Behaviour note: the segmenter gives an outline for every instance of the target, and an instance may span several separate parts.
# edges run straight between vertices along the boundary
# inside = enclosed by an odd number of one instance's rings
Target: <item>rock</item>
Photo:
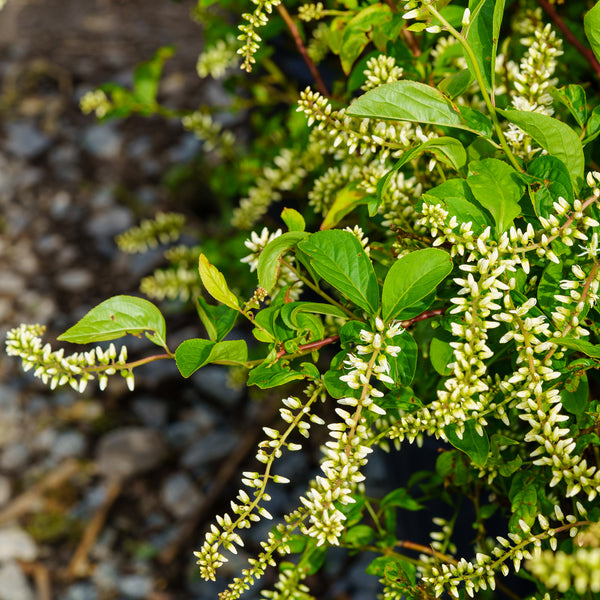
[[[0,529],[0,562],[4,562],[18,559],[26,561],[31,561],[35,559],[38,553],[36,545],[32,537],[26,532],[18,526],[9,526],[4,528]]]
[[[24,574],[16,562],[12,561],[0,566],[0,600],[34,600],[35,596],[33,590]]]
[[[99,124],[88,128],[84,134],[83,141],[84,148],[91,154],[100,159],[111,160],[118,158],[121,150],[122,140],[121,136],[113,124]]]
[[[129,598],[140,599],[146,598],[151,592],[154,585],[151,577],[143,575],[132,574],[134,575],[125,575],[120,577],[119,582],[119,589],[122,594]]]
[[[29,461],[29,449],[27,445],[23,443],[17,443],[9,445],[5,448],[0,459],[0,467],[8,471],[18,471],[24,469],[27,465]]]
[[[97,458],[98,468],[101,473],[109,478],[122,479],[151,470],[160,464],[166,456],[166,444],[162,435],[154,429],[129,427],[112,431],[102,437],[97,447]]]
[[[118,582],[120,578],[120,575],[114,563],[111,559],[107,559],[98,564],[94,572],[92,579],[97,589],[106,596],[110,595],[114,597],[115,593],[118,588]]]
[[[167,478],[164,483],[161,492],[161,498],[166,508],[177,518],[183,518],[191,514],[201,503],[203,498],[190,476],[185,473],[181,472],[172,475]]]
[[[21,275],[7,270],[0,270],[0,293],[3,294],[19,295],[26,287],[26,281]]]
[[[244,389],[238,389],[230,387],[227,380],[228,375],[227,370],[221,367],[212,365],[202,368],[194,374],[192,379],[194,384],[203,394],[228,407],[231,407],[238,403],[244,393]]]
[[[194,442],[184,454],[181,459],[182,466],[195,470],[201,470],[209,463],[215,460],[222,458],[230,453],[235,447],[237,443],[237,437],[233,432],[219,431],[214,431]]]
[[[97,238],[110,238],[112,245],[114,245],[113,237],[127,229],[133,224],[133,219],[131,213],[127,208],[115,206],[105,210],[94,216],[86,223],[86,231],[90,234]]]
[[[91,584],[87,583],[76,583],[68,588],[66,592],[65,600],[98,600],[99,597],[97,589]]]
[[[19,158],[26,159],[31,159],[42,154],[50,145],[51,141],[48,137],[38,130],[31,121],[16,121],[6,123],[7,136],[7,140],[4,145],[5,149]]]
[[[68,431],[58,434],[52,446],[52,455],[58,460],[73,456],[81,457],[85,452],[87,444],[85,436],[78,431]]]
[[[144,425],[159,428],[165,425],[167,421],[167,407],[164,402],[153,397],[147,396],[142,396],[135,399],[133,403],[133,411],[140,419]]]
[[[91,287],[94,280],[92,273],[86,269],[82,268],[73,268],[59,273],[56,279],[56,284],[61,288],[72,293],[81,292]]]

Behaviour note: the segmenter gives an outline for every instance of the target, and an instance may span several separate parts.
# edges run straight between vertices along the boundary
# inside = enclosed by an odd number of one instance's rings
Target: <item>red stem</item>
[[[324,346],[338,341],[340,336],[339,335],[335,335],[323,339],[318,341],[305,344],[298,347],[298,352],[304,352],[319,349]],[[281,358],[287,354],[284,348],[277,353],[276,359]]]
[[[411,319],[402,322],[402,327],[407,328],[416,323],[420,321],[424,320],[440,315],[444,314],[447,308],[441,308],[439,309],[433,309],[429,311],[426,311],[415,317]]]

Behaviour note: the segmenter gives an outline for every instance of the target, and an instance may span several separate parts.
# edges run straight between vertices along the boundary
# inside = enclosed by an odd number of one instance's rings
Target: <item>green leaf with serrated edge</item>
[[[584,28],[586,36],[587,37],[593,52],[597,59],[600,60],[600,2],[597,2],[593,8],[585,14],[583,21],[584,21]]]
[[[347,114],[354,117],[369,118],[415,122],[422,124],[438,125],[457,128],[478,133],[469,127],[462,116],[458,107],[454,104],[441,92],[435,88],[419,82],[407,80],[401,80],[380,86],[367,92],[354,101],[347,109]]]
[[[334,287],[349,300],[372,315],[378,314],[379,306],[379,290],[376,276],[371,262],[357,238],[351,232],[339,230],[329,230],[315,233],[308,239],[301,242],[297,245],[310,257],[312,267],[322,279]]]
[[[566,383],[561,391],[560,396],[562,404],[567,411],[572,414],[581,415],[589,408],[589,387],[587,375],[585,373],[578,378],[577,387],[573,390],[569,390],[569,387]]]
[[[303,232],[305,229],[305,221],[303,216],[297,211],[293,209],[285,207],[281,213],[281,217],[290,232]]]
[[[448,253],[438,248],[429,248],[409,253],[397,260],[389,270],[384,282],[382,296],[382,318],[386,321],[393,319],[404,310],[415,304],[433,292],[439,284],[452,270],[452,261]]]
[[[388,362],[390,366],[389,376],[393,379],[394,383],[383,383],[389,389],[395,389],[401,386],[408,386],[412,383],[415,374],[418,355],[418,349],[417,344],[410,332],[406,331],[404,333],[393,338],[393,344],[401,347],[401,350],[396,357],[388,356]]]
[[[518,523],[521,519],[530,527],[534,524],[537,514],[537,491],[532,479],[527,479],[523,478],[519,487],[511,485],[510,495],[512,515],[509,520],[509,528],[511,532],[521,534],[523,533]]]
[[[559,346],[579,351],[593,358],[600,358],[600,345],[595,345],[586,340],[569,337],[555,337],[549,340]]]
[[[359,189],[357,183],[352,183],[341,189],[336,195],[333,203],[327,213],[320,227],[321,230],[325,230],[330,229],[339,223],[343,218],[357,207],[368,202],[369,198],[364,191]]]
[[[100,342],[116,339],[129,334],[140,337],[143,333],[156,345],[166,348],[166,325],[163,315],[155,305],[144,299],[126,295],[119,295],[106,300],[88,312],[81,320],[58,337],[58,340],[80,344]]]
[[[259,285],[268,292],[272,290],[279,276],[280,264],[283,254],[291,249],[300,241],[307,238],[310,234],[306,232],[296,231],[290,231],[279,236],[272,240],[267,245],[261,252],[259,257],[257,270]]]
[[[215,342],[221,341],[231,331],[239,313],[224,305],[210,305],[203,297],[197,297],[197,310],[200,319],[205,328],[210,339]]]
[[[449,213],[449,218],[455,216],[459,223],[472,223],[472,231],[476,234],[480,234],[487,227],[494,224],[492,218],[488,211],[482,207],[472,193],[470,188],[464,179],[451,179],[427,191],[422,197],[422,201],[432,205],[441,204]]]
[[[478,467],[483,467],[487,461],[490,445],[488,437],[484,430],[482,436],[477,432],[474,419],[465,422],[462,439],[457,436],[456,429],[456,425],[452,424],[445,427],[444,431],[450,443],[454,447],[468,455],[472,462]]]
[[[489,158],[470,163],[467,183],[478,202],[491,213],[496,224],[497,233],[500,234],[509,229],[516,217],[520,215],[521,209],[519,203],[524,191],[524,186],[514,169],[508,164],[493,158]]]
[[[309,313],[325,315],[329,315],[346,319],[347,315],[339,308],[329,304],[313,302],[292,302],[284,305],[281,310],[281,316],[285,324],[291,327],[298,327],[298,316],[303,313]]]
[[[578,192],[583,182],[584,165],[585,161],[582,144],[578,135],[566,124],[549,116],[538,113],[513,110],[505,110],[497,108],[496,110],[509,121],[515,124],[551,155],[556,157],[566,165],[575,188]]]
[[[250,372],[247,385],[255,385],[261,389],[266,389],[280,386],[295,380],[305,379],[305,376],[301,373],[293,370],[288,366],[279,361],[278,362],[269,364],[264,363],[253,368]]]
[[[452,369],[447,366],[454,361],[454,354],[453,349],[450,345],[450,341],[454,341],[450,334],[443,331],[436,334],[431,340],[429,352],[429,356],[432,364],[437,373],[445,377],[449,376],[452,372]]]
[[[559,88],[549,87],[549,92],[553,99],[558,101],[566,107],[577,122],[580,127],[584,127],[588,117],[587,104],[585,89],[582,86],[574,84],[570,84]]]
[[[554,298],[560,288],[560,282],[563,278],[563,267],[562,263],[557,264],[549,261],[543,272],[537,290],[537,306],[545,313],[548,318],[552,314],[559,302]]]
[[[215,266],[211,265],[205,255],[201,254],[199,258],[199,273],[206,291],[216,300],[235,310],[239,310],[239,303],[237,298],[230,290],[223,275]]]
[[[572,183],[567,168],[558,158],[549,155],[545,155],[537,158],[529,165],[527,174],[532,176],[537,180],[533,185],[533,193],[534,209],[537,216],[541,216],[547,218],[556,212],[553,205],[557,201],[559,197],[563,197],[571,205],[574,200],[574,192]]]
[[[421,504],[412,498],[405,488],[399,488],[387,494],[382,500],[380,505],[382,509],[389,506],[395,506],[411,511],[417,511],[425,508]]]
[[[175,355],[176,364],[182,376],[186,378],[191,376],[195,372],[202,367],[208,364],[213,363],[232,365],[245,365],[247,360],[247,346],[245,341],[241,340],[236,340],[216,342],[202,339],[189,339],[181,343],[177,349]]]

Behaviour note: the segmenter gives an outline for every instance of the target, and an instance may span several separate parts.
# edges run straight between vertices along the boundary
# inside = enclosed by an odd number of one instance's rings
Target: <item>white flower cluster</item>
[[[259,236],[255,231],[251,232],[251,237],[244,242],[245,246],[252,252],[240,260],[248,265],[252,273],[257,269],[260,254],[267,245],[282,234],[282,230],[278,228],[275,232],[271,232],[264,226]],[[290,300],[295,301],[300,297],[303,287],[302,283],[286,263],[280,266],[278,278],[274,288],[271,291],[271,296],[275,296],[278,291],[288,286],[287,296]],[[286,256],[285,258],[289,265],[294,265],[295,258],[292,255]]]
[[[65,356],[63,348],[53,352],[50,343],[44,344],[41,338],[45,331],[45,327],[41,325],[22,325],[7,332],[6,340],[6,351],[9,356],[20,357],[24,371],[33,370],[33,375],[52,388],[68,384],[81,394],[86,388],[88,383],[98,377],[100,390],[106,389],[108,377],[119,372],[126,380],[130,390],[134,390],[134,377],[131,369],[127,367],[127,348],[122,346],[119,354],[112,342],[105,351],[99,346],[92,350]]]
[[[528,561],[527,566],[530,571],[543,582],[545,586],[552,589],[556,588],[559,592],[564,593],[572,587],[582,596],[588,592],[596,593],[600,591],[600,548],[578,548],[571,555],[562,551],[554,552],[546,550],[532,560]]]
[[[303,21],[308,22],[321,19],[325,16],[326,12],[324,6],[322,2],[318,2],[316,3],[309,3],[301,5],[298,9],[298,15],[299,19]]]
[[[202,78],[210,76],[216,79],[221,79],[226,73],[228,69],[239,66],[239,59],[235,47],[235,40],[233,36],[229,36],[225,39],[220,39],[212,46],[201,53],[198,58],[196,66],[198,75]]]
[[[365,72],[366,81],[361,88],[366,91],[373,89],[381,85],[397,81],[403,76],[403,69],[397,65],[394,57],[381,54],[375,57],[371,57],[367,62]]]
[[[319,24],[312,30],[312,35],[307,46],[307,54],[316,64],[320,63],[330,51],[328,39],[329,37],[329,24],[324,22]]]
[[[355,393],[339,399],[335,411],[342,421],[328,424],[330,439],[323,448],[324,460],[321,465],[324,476],[318,476],[306,494],[300,498],[309,515],[309,523],[301,527],[302,532],[315,538],[318,545],[337,545],[344,528],[345,515],[335,504],[348,505],[355,501],[351,494],[364,479],[360,469],[367,463],[374,434],[364,413],[365,408],[376,415],[385,415],[385,410],[377,404],[377,400],[385,395],[372,384],[372,379],[387,383],[395,383],[390,376],[390,367],[387,357],[396,357],[402,348],[393,344],[393,339],[404,331],[397,321],[386,326],[380,318],[375,319],[375,331],[361,330],[360,337],[364,344],[356,345],[356,354],[349,353],[345,361],[347,372],[339,378]]]
[[[94,112],[97,118],[103,118],[113,106],[103,90],[98,89],[87,92],[80,100],[80,109],[85,115]]]
[[[133,227],[118,235],[115,240],[120,250],[129,253],[145,252],[150,248],[154,248],[160,244],[166,244],[177,240],[178,239],[185,224],[185,216],[179,213],[168,213],[160,212],[152,219],[146,219],[141,222],[139,226]]]
[[[158,300],[179,300],[183,302],[194,299],[202,293],[201,281],[199,277],[198,269],[181,265],[175,268],[167,269],[156,269],[152,275],[142,278],[140,285],[140,291],[148,297]]]
[[[507,72],[516,91],[512,96],[511,103],[518,111],[535,112],[549,116],[553,115],[552,98],[548,90],[558,82],[553,76],[557,66],[557,59],[562,53],[562,42],[553,30],[550,24],[546,24],[543,28],[536,28],[532,31],[532,35],[521,40],[528,49],[518,66],[510,62],[507,67]],[[530,157],[535,150],[531,145],[531,141],[522,130],[510,122],[506,133],[506,137],[512,149],[525,157]]]
[[[215,152],[217,156],[224,157],[232,156],[235,143],[235,138],[232,132],[223,130],[222,126],[214,120],[210,115],[202,111],[198,110],[182,118],[182,124],[184,128],[194,133],[199,139],[203,141],[205,150]]]
[[[244,43],[236,52],[243,57],[242,69],[248,72],[252,72],[252,66],[256,61],[254,55],[258,50],[261,39],[256,30],[264,26],[268,23],[268,19],[267,14],[271,13],[273,9],[281,3],[281,0],[251,0],[257,6],[253,13],[244,13],[242,16],[246,22],[238,26],[241,33],[237,38]]]

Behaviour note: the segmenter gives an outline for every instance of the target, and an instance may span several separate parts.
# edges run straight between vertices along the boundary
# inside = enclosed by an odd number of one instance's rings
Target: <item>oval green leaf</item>
[[[131,334],[140,337],[143,333],[154,343],[166,349],[166,327],[163,315],[155,305],[145,299],[124,295],[119,295],[106,300],[91,310],[76,324],[60,336],[58,340],[80,344],[100,342],[119,338],[127,334]]]
[[[382,316],[385,322],[398,317],[402,311],[414,305],[433,292],[439,284],[452,270],[453,265],[449,253],[437,248],[428,248],[407,254],[394,263],[390,269],[384,281],[382,297]]]
[[[201,254],[199,258],[199,272],[204,286],[209,294],[218,301],[235,310],[239,310],[239,303],[237,298],[230,290],[223,275],[215,266],[211,265],[205,255]]]
[[[189,377],[196,371],[207,364],[216,363],[230,365],[245,365],[247,360],[247,346],[245,341],[241,340],[234,340],[215,342],[203,339],[189,339],[181,343],[177,349],[175,355],[176,364],[182,376],[186,378]]]
[[[280,264],[282,256],[285,252],[292,248],[300,241],[307,238],[310,234],[300,231],[290,231],[279,236],[272,240],[261,252],[259,257],[257,271],[258,275],[259,285],[268,292],[272,290],[279,276]]]

